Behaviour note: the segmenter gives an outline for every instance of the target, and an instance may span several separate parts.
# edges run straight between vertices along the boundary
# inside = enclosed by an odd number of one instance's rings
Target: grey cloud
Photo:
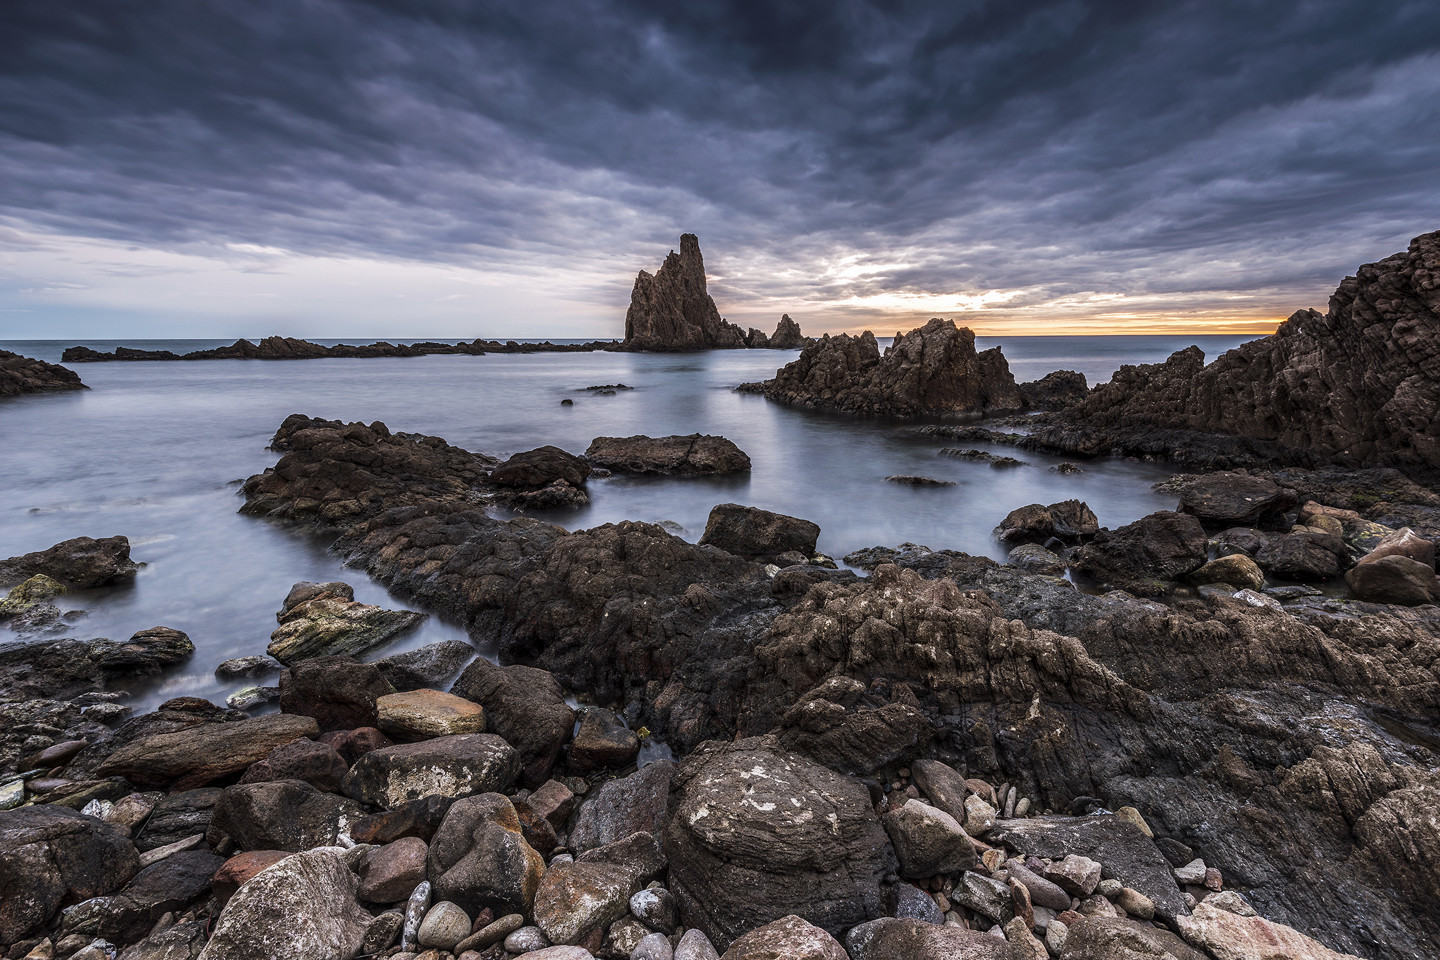
[[[1428,3],[1302,2],[1011,2],[567,3],[149,0],[14,0],[0,7],[0,213],[57,230],[153,245],[255,243],[301,250],[539,270],[559,263],[646,266],[684,230],[700,232],[712,265],[724,265],[717,292],[745,301],[792,296],[817,302],[879,292],[1024,291],[1014,306],[1085,291],[1207,295],[1236,289],[1310,297],[1362,259],[1390,253],[1413,234],[1440,226],[1432,144],[1440,141],[1440,10]],[[903,265],[859,279],[824,279],[822,266],[844,253]],[[603,295],[622,298],[629,277],[621,273]]]

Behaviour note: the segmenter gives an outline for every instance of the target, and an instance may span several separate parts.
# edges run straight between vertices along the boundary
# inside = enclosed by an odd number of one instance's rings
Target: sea
[[[63,636],[125,638],[143,629],[165,625],[188,633],[198,651],[186,665],[157,679],[137,681],[128,691],[137,710],[149,710],[171,696],[197,696],[221,702],[242,684],[219,682],[213,668],[227,658],[264,653],[282,599],[296,581],[347,581],[361,601],[400,609],[408,605],[329,552],[331,536],[238,514],[240,483],[278,460],[267,443],[289,413],[349,421],[383,421],[392,430],[435,435],[463,448],[501,457],[549,443],[581,454],[595,437],[702,433],[724,435],[749,454],[754,467],[745,475],[716,478],[596,478],[589,481],[589,507],[540,516],[573,530],[628,519],[660,523],[688,540],[699,539],[712,506],[732,501],[805,518],[820,524],[819,549],[837,559],[856,549],[909,542],[1003,559],[1007,551],[993,536],[994,527],[1015,507],[1078,497],[1088,503],[1104,526],[1115,527],[1176,503],[1151,487],[1171,473],[1164,465],[1117,458],[1086,462],[1076,475],[1051,471],[1061,458],[1023,452],[1024,467],[1008,470],[937,455],[946,442],[917,435],[913,424],[793,409],[732,389],[739,383],[769,378],[799,351],[735,350],[689,354],[571,353],[281,361],[110,362],[75,365],[90,390],[0,400],[0,558],[39,550],[71,537],[125,535],[142,568],[132,584],[67,594],[61,608],[74,613]],[[1018,381],[1034,380],[1055,369],[1079,370],[1093,384],[1107,380],[1121,365],[1156,362],[1195,343],[1212,359],[1249,338],[1152,336],[976,338],[979,350],[1000,345]],[[119,345],[181,353],[228,344],[221,340],[91,340],[83,344],[106,352]],[[382,654],[465,636],[463,626],[433,617]],[[0,341],[0,348],[57,363],[71,341]],[[954,486],[912,487],[885,481],[897,473],[954,481]],[[609,383],[632,387],[606,396],[585,388]],[[0,625],[0,646],[16,637]]]

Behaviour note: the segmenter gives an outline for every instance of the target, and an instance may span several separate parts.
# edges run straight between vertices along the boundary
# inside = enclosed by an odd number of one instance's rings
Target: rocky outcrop
[[[727,503],[712,508],[700,543],[713,545],[737,555],[767,560],[785,553],[796,552],[808,558],[815,554],[820,528],[813,522],[744,505]]]
[[[617,349],[620,345],[614,341],[594,341],[581,344],[529,343],[489,341],[478,339],[469,342],[443,343],[425,341],[408,344],[394,344],[384,341],[363,345],[342,344],[327,346],[296,338],[271,336],[254,343],[242,338],[231,345],[179,354],[165,350],[146,350],[121,346],[108,353],[84,346],[71,346],[61,355],[64,363],[119,361],[160,361],[234,359],[255,360],[293,360],[331,358],[353,359],[453,355],[483,356],[488,353],[511,354],[546,352],[586,352]]]
[[[44,575],[70,588],[93,588],[132,579],[140,567],[130,559],[130,543],[124,535],[98,539],[78,537],[55,544],[49,548],[0,561],[0,585],[12,584],[36,575]]]
[[[1440,231],[1415,237],[1407,251],[1364,266],[1337,287],[1326,311],[1298,310],[1273,335],[1244,344],[1206,365],[1203,352],[1192,346],[1159,364],[1125,367],[1054,421],[1034,432],[1033,443],[1093,455],[1115,452],[1172,455],[1214,467],[1277,459],[1304,465],[1323,461],[1355,466],[1391,465],[1440,476],[1440,238]]]
[[[798,406],[903,417],[990,413],[1024,408],[1026,403],[998,347],[976,353],[973,333],[949,320],[933,319],[924,326],[898,337],[882,357],[875,339],[868,331],[856,338],[847,334],[824,337],[804,349],[798,359],[779,370],[773,380],[741,385],[742,391],[762,394],[775,401]]]
[[[0,398],[16,396],[33,393],[88,389],[75,372],[65,367],[20,355],[0,349]]]
[[[781,317],[773,334],[769,337],[766,346],[773,349],[800,349],[813,342],[813,338],[804,336],[799,325],[786,314]]]
[[[962,773],[968,796],[944,799],[959,827],[986,844],[1005,846],[1011,822],[1045,807],[1066,813],[1131,807],[1185,878],[1192,897],[1238,885],[1264,915],[1332,947],[1386,960],[1424,953],[1440,932],[1431,909],[1440,888],[1433,866],[1440,858],[1422,813],[1437,801],[1431,715],[1440,707],[1434,610],[1254,594],[1259,604],[1221,589],[1169,595],[1166,605],[1121,594],[1098,597],[988,560],[908,545],[852,554],[871,578],[799,564],[776,571],[712,547],[689,544],[650,524],[624,522],[571,533],[530,520],[498,521],[433,477],[419,477],[415,489],[386,477],[401,504],[346,525],[336,550],[401,595],[467,625],[477,643],[493,643],[503,659],[549,670],[564,688],[616,707],[633,730],[644,725],[698,770],[709,739],[735,750],[734,738],[764,736],[783,765],[825,770],[864,794],[872,824],[905,803],[908,764],[934,758]],[[1115,578],[1171,587],[1210,559],[1205,530],[1197,517],[1175,512],[1096,536],[1080,551]],[[1286,536],[1370,551],[1385,537],[1365,519],[1323,512],[1376,506],[1370,490],[1403,491],[1398,481],[1295,471],[1269,477],[1301,499],[1307,526]],[[1173,893],[1152,875],[1127,872],[1123,846],[1108,839],[1085,854],[1049,847],[1025,868],[1046,879],[1064,874],[1062,854],[1094,861],[1088,910],[1174,910]],[[720,833],[723,820],[678,813],[693,780],[676,777],[668,805],[644,804],[689,835],[684,855],[669,846],[672,894],[705,864],[779,828],[777,807],[752,831]],[[1026,904],[991,858],[940,882],[952,908],[981,929],[1024,921]],[[739,904],[749,887],[738,883],[705,901],[707,912]],[[1425,507],[1395,493],[1384,509],[1421,518]],[[714,827],[719,847],[704,847],[695,831]],[[880,881],[876,895],[889,911],[889,884]],[[1022,929],[1008,947],[1035,946]],[[766,843],[757,839],[747,862],[758,862]],[[1255,551],[1274,534],[1254,530]],[[795,883],[795,895],[822,887]]]
[[[681,236],[680,254],[671,251],[655,274],[641,270],[636,278],[626,319],[626,330],[623,349],[638,351],[685,351],[746,347],[746,335],[739,327],[722,319],[707,289],[704,265],[697,237],[693,233]]]
[[[585,456],[590,463],[617,473],[637,475],[695,476],[713,475],[748,471],[751,466],[750,458],[731,441],[721,436],[692,434],[654,438],[643,436],[595,438],[587,449]]]
[[[272,633],[266,652],[283,664],[291,665],[301,660],[322,656],[345,655],[360,656],[417,627],[428,615],[413,611],[389,610],[355,601],[352,587],[342,582],[323,583],[300,582],[292,586],[276,616],[279,626]]]
[[[1037,410],[1060,410],[1072,407],[1084,400],[1088,393],[1088,384],[1083,374],[1075,371],[1060,370],[1051,372],[1038,380],[1020,384],[1019,388],[1027,408]]]

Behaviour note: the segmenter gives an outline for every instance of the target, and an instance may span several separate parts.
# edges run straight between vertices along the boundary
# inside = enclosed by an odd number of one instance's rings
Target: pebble
[[[631,960],[673,960],[673,952],[668,938],[663,933],[652,933],[641,940],[639,944],[631,954]]]
[[[1051,921],[1045,931],[1045,944],[1053,955],[1060,955],[1064,949],[1068,933],[1068,925],[1064,922],[1056,919]]]
[[[530,951],[541,950],[550,945],[548,940],[538,926],[526,926],[515,931],[507,936],[504,941],[504,947],[507,952],[514,954],[523,954]]]
[[[25,781],[17,779],[0,787],[0,810],[8,810],[19,806],[25,802],[26,794]]]
[[[1031,803],[1029,798],[1021,798],[1015,806],[1014,813],[1015,817],[1025,817],[1029,812],[1031,808]]]
[[[1183,884],[1203,884],[1206,878],[1206,866],[1203,859],[1196,858],[1183,866],[1174,869],[1174,874],[1177,881]]]
[[[402,950],[411,951],[417,946],[417,935],[431,900],[431,884],[427,881],[422,881],[416,887],[407,903],[402,938]]]
[[[472,921],[468,914],[460,906],[449,901],[440,901],[427,912],[417,934],[418,943],[423,946],[450,950],[470,935]]]
[[[1065,857],[1062,861],[1050,865],[1044,869],[1043,876],[1074,896],[1087,897],[1095,891],[1100,881],[1101,865],[1095,861],[1088,858],[1072,854]]]
[[[675,949],[672,960],[719,960],[719,955],[712,943],[704,933],[697,929],[690,929],[685,932]]]
[[[1226,891],[1206,897],[1204,902],[1218,908],[1243,917],[1252,917],[1258,915],[1255,910],[1242,895],[1235,891]]]
[[[457,945],[456,951],[473,950],[482,950],[503,940],[524,925],[524,917],[520,914],[510,914],[494,920]]]
[[[1123,886],[1118,880],[1111,878],[1105,878],[1101,880],[1096,888],[1101,895],[1113,900],[1121,893]]]
[[[966,816],[964,826],[966,832],[973,836],[982,836],[994,827],[997,815],[996,809],[976,795],[973,794],[965,798],[964,805]]]
[[[1205,874],[1204,886],[1209,890],[1217,892],[1223,890],[1223,879],[1220,869],[1213,867],[1207,867]]]
[[[71,956],[70,960],[115,960],[119,949],[113,944],[102,939],[97,939]]]
[[[1137,809],[1131,806],[1123,806],[1116,810],[1116,816],[1133,824],[1148,838],[1154,839],[1154,834],[1151,828]]]
[[[636,893],[630,898],[629,907],[631,914],[651,929],[659,931],[667,934],[674,931],[679,921],[677,906],[669,891],[663,888],[647,888]]]
[[[1123,888],[1116,899],[1117,905],[1130,915],[1143,920],[1152,920],[1155,915],[1155,905],[1151,899],[1138,891],[1131,888]]]

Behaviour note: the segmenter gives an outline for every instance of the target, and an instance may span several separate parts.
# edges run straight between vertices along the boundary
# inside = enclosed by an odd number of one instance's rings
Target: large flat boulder
[[[422,623],[429,615],[415,611],[391,610],[355,601],[350,586],[339,582],[321,584],[302,582],[293,586],[277,615],[279,625],[272,635],[266,651],[269,655],[288,665],[311,657],[341,655],[360,656],[385,644]]]
[[[700,746],[676,771],[664,844],[671,865],[670,882],[687,926],[699,927],[722,948],[756,926],[793,914],[834,933],[883,912],[882,879],[897,868],[895,856],[864,786],[808,759],[781,752],[772,740],[754,738],[729,744],[713,742]]]
[[[797,550],[808,557],[815,554],[820,527],[813,522],[741,504],[727,503],[712,507],[700,543],[713,545],[739,556],[766,558]]]
[[[352,767],[344,782],[344,790],[347,795],[364,803],[391,808],[432,795],[455,798],[507,790],[520,774],[519,753],[501,738],[491,734],[463,734],[381,748],[365,754]]]
[[[55,544],[49,548],[0,561],[0,585],[14,584],[41,573],[69,588],[93,588],[133,578],[139,566],[130,559],[130,543],[124,535],[105,538],[78,537]]]
[[[114,826],[60,806],[29,806],[0,813],[0,943],[12,944],[42,929],[63,905],[109,894],[122,888],[139,870],[138,854],[128,838]]]
[[[693,476],[722,474],[747,471],[751,468],[750,458],[731,441],[721,436],[696,434],[653,438],[641,435],[626,437],[595,437],[584,455],[594,465],[619,473],[637,475]]]
[[[235,721],[202,723],[178,731],[145,737],[122,747],[100,764],[99,776],[122,776],[138,785],[185,790],[207,784],[242,771],[254,763],[264,759],[276,747],[300,737],[315,738],[320,729],[313,718],[280,714]]]

